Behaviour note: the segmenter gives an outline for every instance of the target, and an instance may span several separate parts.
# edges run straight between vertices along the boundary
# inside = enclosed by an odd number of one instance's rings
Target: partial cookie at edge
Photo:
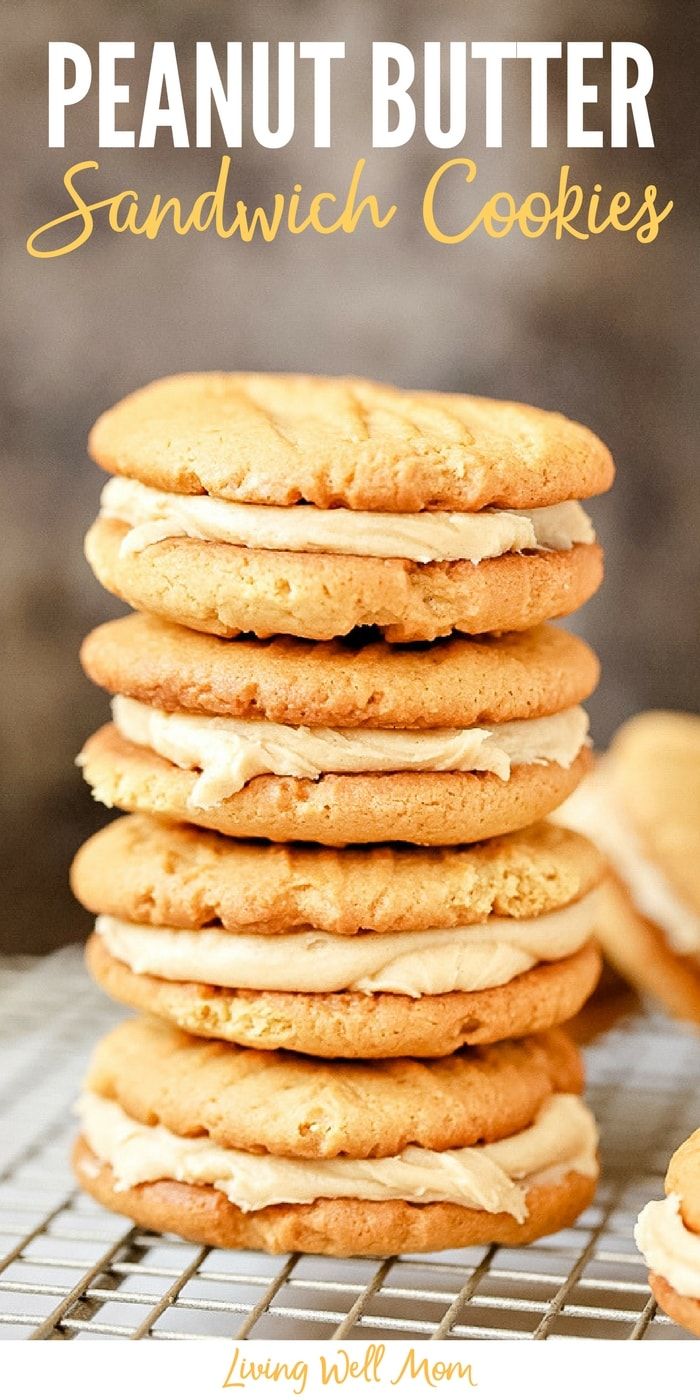
[[[692,1299],[680,1295],[667,1280],[656,1274],[649,1273],[649,1283],[653,1294],[659,1305],[670,1318],[684,1328],[700,1338],[700,1299]]]
[[[700,914],[700,715],[663,711],[648,711],[637,715],[622,725],[614,737],[606,763],[606,770],[625,817],[639,837],[646,855],[660,868],[679,897]]]
[[[620,974],[640,991],[660,1001],[671,1015],[700,1026],[700,965],[694,959],[677,954],[670,948],[662,931],[639,912],[629,891],[616,875],[609,873],[601,886],[597,934],[606,957]]]
[[[700,1127],[678,1147],[671,1159],[665,1181],[666,1194],[678,1194],[681,1202],[681,1216],[686,1227],[700,1235]]]

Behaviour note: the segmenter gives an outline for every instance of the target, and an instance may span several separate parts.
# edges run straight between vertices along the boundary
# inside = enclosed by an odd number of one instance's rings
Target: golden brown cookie
[[[98,1046],[79,1107],[82,1130],[74,1151],[74,1168],[83,1187],[105,1205],[148,1226],[214,1245],[281,1251],[299,1249],[343,1256],[445,1248],[469,1243],[524,1242],[571,1222],[592,1197],[598,1173],[595,1124],[579,1098],[583,1078],[578,1052],[562,1032],[460,1053],[427,1065],[414,1060],[324,1065],[295,1056],[235,1050],[221,1043],[205,1044],[154,1021],[119,1026]]]
[[[459,845],[510,832],[539,820],[563,802],[580,781],[591,764],[588,750],[583,749],[567,770],[556,763],[515,765],[507,782],[492,773],[419,772],[324,775],[318,781],[265,775],[251,780],[233,796],[204,809],[189,805],[197,774],[177,767],[151,750],[124,740],[114,725],[106,725],[87,740],[81,756],[82,771],[96,798],[107,806],[142,812],[174,822],[190,822],[229,836],[266,839],[279,842],[300,841],[332,846],[403,841],[415,845]]]
[[[408,511],[436,508],[474,511],[487,506],[532,507],[597,494],[612,484],[613,467],[609,452],[589,430],[555,413],[516,404],[461,395],[398,389],[366,380],[275,374],[203,373],[172,376],[135,392],[102,415],[90,433],[90,454],[104,469],[177,493],[209,493],[223,499],[286,505],[304,501],[326,508],[341,505],[352,509]]]
[[[629,983],[643,993],[659,1001],[671,1015],[700,1027],[700,962],[693,958],[679,956],[669,947],[661,929],[639,912],[626,886],[611,873],[601,885],[597,936],[606,958]]]
[[[163,1180],[116,1191],[112,1171],[97,1159],[82,1138],[77,1139],[73,1154],[73,1167],[80,1185],[104,1207],[133,1219],[141,1228],[179,1235],[189,1240],[219,1248],[260,1250],[270,1253],[304,1252],[339,1257],[374,1256],[437,1251],[492,1243],[518,1247],[570,1226],[594,1198],[598,1179],[571,1172],[556,1184],[533,1186],[527,1194],[528,1218],[521,1225],[508,1213],[491,1213],[441,1202],[422,1206],[400,1201],[319,1200],[309,1205],[275,1205],[246,1215],[214,1188]]]
[[[658,1304],[668,1316],[682,1327],[700,1338],[700,1299],[694,1299],[682,1296],[662,1277],[652,1272],[649,1276],[649,1283],[653,1294]]]
[[[262,1049],[287,1049],[324,1058],[384,1058],[409,1055],[429,1058],[449,1054],[465,1045],[481,1045],[543,1031],[567,1021],[579,1011],[594,988],[600,973],[600,954],[591,942],[570,957],[550,963],[541,963],[506,984],[478,991],[416,997],[356,992],[313,994],[225,989],[199,983],[170,981],[134,971],[109,953],[102,938],[92,934],[86,949],[87,966],[95,981],[116,1000],[135,1009],[159,1017],[196,1036],[215,1038]]]
[[[267,641],[242,639],[232,643],[137,613],[99,626],[84,640],[80,659],[89,678],[112,693],[124,693],[156,708],[249,719],[264,718],[277,723],[310,726],[428,728],[496,724],[557,713],[590,697],[598,681],[600,663],[584,641],[550,625],[526,632],[472,640],[453,638],[427,646],[391,647],[381,641],[309,642],[287,637]]]
[[[584,604],[600,586],[603,573],[603,553],[597,543],[580,543],[567,550],[513,553],[474,564],[467,561],[416,564],[404,560],[246,549],[233,545],[187,538],[169,538],[139,553],[119,555],[129,527],[118,520],[98,517],[85,538],[86,557],[102,586],[135,608],[198,631],[229,638],[248,632],[262,638],[280,634],[323,640],[346,635],[359,627],[376,626],[389,642],[429,641],[456,632],[475,635],[491,632],[521,631],[569,614]]]
[[[635,1228],[635,1240],[649,1268],[649,1281],[652,1292],[661,1308],[675,1321],[700,1337],[700,1128],[673,1153],[664,1184],[666,1199],[652,1201],[642,1209]]]
[[[526,1129],[552,1093],[582,1093],[584,1068],[578,1050],[563,1032],[554,1030],[522,1040],[470,1049],[425,1064],[412,1058],[341,1063],[318,1061],[285,1052],[263,1052],[196,1038],[162,1022],[147,1018],[125,1021],[108,1033],[97,1046],[86,1079],[86,1088],[116,1102],[133,1118],[144,1124],[159,1123],[184,1138],[206,1133],[221,1147],[310,1159],[393,1156],[411,1144],[437,1151],[497,1140]]]
[[[602,873],[602,859],[590,841],[559,826],[543,823],[484,843],[460,848],[417,849],[388,846],[345,850],[239,842],[190,826],[172,825],[138,814],[120,818],[92,836],[75,857],[71,877],[75,895],[90,911],[140,923],[195,929],[217,924],[228,930],[278,932],[313,928],[351,936],[365,930],[381,932],[455,927],[483,921],[489,917],[533,918],[577,901],[595,887]]]

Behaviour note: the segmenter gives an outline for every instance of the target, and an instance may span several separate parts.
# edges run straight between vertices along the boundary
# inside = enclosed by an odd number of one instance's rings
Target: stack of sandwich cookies
[[[186,826],[168,826],[139,815],[120,819],[93,837],[76,857],[72,884],[80,901],[99,917],[86,954],[93,977],[118,1001],[167,1020],[192,1033],[265,1049],[284,1048],[331,1059],[445,1055],[465,1044],[485,1044],[558,1026],[579,1011],[597,983],[601,961],[593,940],[602,861],[585,838],[545,823],[480,845],[428,851],[387,846],[332,852],[322,848],[239,844]]]
[[[589,598],[602,580],[602,556],[590,521],[578,501],[610,487],[613,471],[610,455],[593,433],[561,416],[519,405],[455,395],[402,391],[366,381],[271,375],[205,374],[173,377],[142,389],[102,416],[91,433],[90,450],[98,464],[115,475],[104,493],[101,514],[86,540],[88,560],[103,585],[136,608],[202,631],[229,637],[242,633],[328,639],[370,624],[394,642],[430,640],[456,630],[469,634],[524,629],[572,612]]]
[[[609,861],[609,871],[601,890],[599,937],[609,963],[640,991],[658,999],[671,1014],[700,1026],[700,736],[700,717],[689,714],[650,711],[637,716],[619,729],[606,755],[596,764],[594,772],[566,802],[556,818],[596,839]]]
[[[679,1147],[671,1159],[665,1182],[665,1200],[651,1202],[642,1210],[635,1231],[636,1242],[650,1269],[649,1282],[656,1300],[666,1313],[683,1327],[700,1337],[700,1129]]]
[[[425,1062],[410,1059],[336,1064],[200,1041],[155,1021],[125,1022],[98,1046],[79,1107],[81,1127],[73,1161],[82,1186],[109,1208],[125,1213],[145,1228],[174,1232],[216,1246],[341,1255],[426,1251],[496,1242],[516,1246],[564,1227],[592,1201],[598,1173],[595,1121],[581,1099],[582,1073],[577,1051],[561,1031]]]
[[[602,862],[586,838],[546,822],[591,767],[585,702],[598,681],[598,662],[585,643],[548,623],[576,609],[600,584],[603,557],[580,501],[611,484],[611,457],[591,433],[554,413],[465,397],[407,392],[359,381],[256,375],[193,375],[153,384],[104,415],[91,434],[91,454],[112,475],[85,548],[98,579],[139,611],[93,631],[81,651],[86,673],[112,696],[112,722],[88,740],[78,760],[97,800],[129,812],[90,840],[73,863],[73,889],[97,920],[86,954],[93,977],[117,1000],[150,1018],[126,1023],[98,1049],[82,1105],[75,1169],[88,1192],[140,1223],[215,1245],[357,1254],[529,1241],[571,1223],[592,1198],[598,1173],[595,1125],[582,1103],[579,1054],[560,1027],[586,1003],[601,968],[593,930]]]

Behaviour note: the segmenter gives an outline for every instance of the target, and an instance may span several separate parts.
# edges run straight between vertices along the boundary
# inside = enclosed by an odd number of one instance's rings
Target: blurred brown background
[[[72,762],[86,734],[106,717],[106,700],[83,680],[75,657],[83,633],[120,608],[97,587],[83,561],[81,543],[103,481],[84,456],[85,433],[99,411],[134,387],[162,373],[191,368],[299,369],[375,376],[400,383],[518,398],[563,410],[593,426],[610,443],[620,467],[616,489],[592,511],[608,550],[607,586],[576,623],[603,656],[604,681],[591,707],[596,740],[602,744],[626,714],[646,706],[697,708],[699,490],[691,437],[698,395],[693,378],[696,318],[691,248],[698,212],[691,174],[695,104],[692,78],[694,6],[683,0],[507,0],[503,3],[312,3],[196,3],[192,0],[5,0],[2,99],[4,253],[1,272],[2,552],[2,863],[0,947],[36,951],[79,936],[88,924],[67,893],[66,870],[75,847],[106,815],[91,800]],[[135,39],[134,92],[142,91],[151,42],[174,38],[189,82],[195,40],[343,38],[349,54],[334,88],[334,150],[315,152],[309,141],[309,91],[299,91],[299,137],[281,152],[260,151],[252,141],[233,154],[235,195],[256,203],[299,180],[309,191],[345,187],[357,156],[368,155],[367,187],[400,210],[383,233],[361,228],[353,237],[280,236],[272,246],[165,234],[154,242],[100,232],[79,252],[56,261],[33,261],[23,247],[30,231],[63,209],[62,173],[74,160],[100,159],[95,198],[126,187],[179,193],[185,202],[211,186],[221,152],[191,150],[97,151],[94,102],[68,113],[66,151],[46,149],[46,46],[49,39],[73,39],[95,55],[98,39]],[[563,151],[562,86],[550,87],[550,150],[529,152],[528,84],[506,84],[503,151],[484,152],[481,92],[471,91],[472,126],[463,150],[479,162],[479,191],[552,189],[565,159],[580,183],[639,192],[652,181],[676,207],[650,248],[615,232],[583,242],[475,237],[455,248],[438,247],[421,228],[420,204],[425,183],[444,157],[418,137],[401,151],[371,152],[369,132],[369,46],[372,39],[601,39],[624,38],[648,44],[657,65],[651,108],[655,150]]]

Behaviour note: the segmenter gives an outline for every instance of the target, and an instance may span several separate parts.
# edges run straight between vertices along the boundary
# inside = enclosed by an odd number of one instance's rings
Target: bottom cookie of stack
[[[138,1225],[214,1246],[346,1256],[428,1251],[494,1243],[520,1245],[570,1225],[593,1198],[598,1176],[596,1125],[581,1097],[583,1077],[579,1053],[564,1032],[556,1031],[423,1062],[418,1060],[319,1062],[289,1053],[246,1050],[222,1042],[198,1040],[160,1022],[145,1019],[123,1023],[98,1046],[79,1107],[81,1131],[74,1150],[74,1167],[81,1185],[102,1204],[135,1220]]]
[[[664,1201],[651,1201],[641,1212],[635,1231],[636,1242],[650,1269],[649,1280],[652,1291],[661,1308],[674,1320],[689,1331],[700,1337],[700,1128],[677,1150],[671,1160],[665,1182],[666,1195]]]

